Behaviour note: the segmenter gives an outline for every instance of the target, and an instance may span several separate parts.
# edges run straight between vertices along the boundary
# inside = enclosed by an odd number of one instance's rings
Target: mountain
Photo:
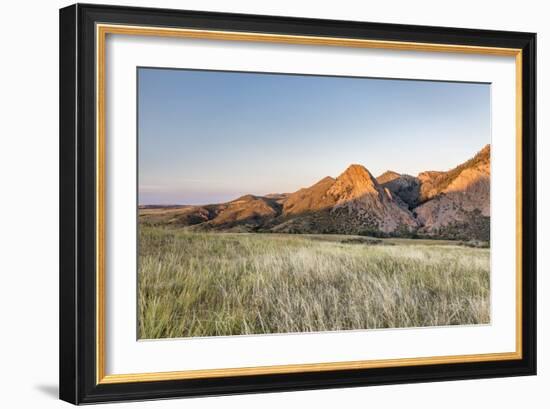
[[[399,229],[417,228],[417,223],[409,212],[405,210],[393,196],[389,190],[380,185],[367,169],[360,165],[351,165],[343,174],[338,177],[328,192],[336,198],[336,204],[332,210],[336,212],[342,211],[351,217],[370,221],[370,228],[386,233],[394,232]]]
[[[223,204],[217,206],[215,212],[215,217],[207,222],[210,226],[218,228],[231,228],[237,225],[242,225],[257,226],[261,225],[266,218],[271,218],[277,216],[280,211],[280,205],[274,200],[264,197],[249,195],[245,195],[233,201]]]
[[[439,183],[441,179],[445,178],[446,172],[440,171],[425,171],[420,173],[417,177],[420,185],[418,201],[422,203],[427,201],[437,195]]]
[[[490,218],[490,146],[488,145],[470,160],[459,166],[434,178],[429,191],[429,199],[415,209],[416,216],[422,227],[422,231],[434,235],[442,235],[454,238],[462,238],[466,237],[485,240],[489,240]]]
[[[471,159],[448,171],[428,171],[422,172],[416,177],[408,175],[401,175],[395,172],[388,171],[377,178],[379,182],[406,203],[421,227],[417,232],[433,236],[452,238],[489,240],[490,223],[490,145],[487,145]]]
[[[335,205],[336,201],[334,197],[330,194],[328,192],[336,180],[331,177],[326,177],[315,184],[309,187],[301,189],[289,195],[283,203],[283,213],[288,216],[293,215],[302,214],[307,212],[318,211],[329,208]]]
[[[326,233],[405,236],[418,235],[445,238],[489,240],[490,208],[490,146],[488,145],[471,159],[448,171],[432,171],[422,172],[416,177],[388,170],[376,179],[363,165],[353,164],[336,178],[327,176],[311,186],[300,189],[293,193],[275,193],[263,196],[247,195],[226,203],[197,206],[183,206],[161,207],[143,206],[140,210],[140,220],[146,223],[168,225],[196,230],[237,231],[256,231],[290,233]]]
[[[394,171],[388,170],[376,178],[378,182],[379,183],[383,185],[384,185],[393,181],[400,178],[401,176],[402,175]]]
[[[402,175],[396,172],[390,171],[385,172],[376,179],[380,184],[402,200],[404,206],[409,210],[414,208],[419,204],[420,192],[420,186],[421,186],[419,178],[404,174]]]
[[[307,188],[301,189],[288,196],[283,206],[283,210],[280,219],[281,223],[274,227],[273,231],[291,233],[295,232],[322,233],[359,234],[393,233],[400,229],[407,229],[412,230],[418,227],[416,220],[409,212],[403,209],[390,193],[381,186],[365,167],[358,165],[351,165],[340,175],[336,179],[327,177]]]

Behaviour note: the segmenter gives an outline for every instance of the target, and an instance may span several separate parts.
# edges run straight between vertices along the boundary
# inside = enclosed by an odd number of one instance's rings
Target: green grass
[[[455,245],[451,242],[424,240],[388,239],[379,244],[341,243],[351,236],[215,233],[193,233],[181,230],[141,226],[140,230],[138,307],[140,339],[345,330],[489,323],[490,318],[489,297],[489,250]]]

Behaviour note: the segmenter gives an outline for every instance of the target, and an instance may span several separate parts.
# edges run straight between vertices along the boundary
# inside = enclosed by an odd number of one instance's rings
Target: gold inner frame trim
[[[207,30],[107,24],[96,24],[96,31],[96,178],[96,238],[96,384],[107,384],[171,380],[196,379],[219,377],[330,371],[335,370],[378,368],[510,360],[522,359],[522,159],[522,49],[445,44],[406,42],[327,37]],[[461,53],[506,56],[514,56],[516,68],[516,282],[516,350],[512,352],[373,360],[248,367],[123,374],[105,374],[105,157],[105,44],[107,34],[185,38],[309,45],[331,46],[410,51]]]

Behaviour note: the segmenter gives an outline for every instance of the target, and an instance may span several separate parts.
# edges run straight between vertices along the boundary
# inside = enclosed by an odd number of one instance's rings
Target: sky
[[[140,204],[204,204],[225,202],[246,194],[288,193],[311,185],[326,176],[336,177],[351,164],[362,164],[376,177],[387,170],[414,175],[426,170],[448,170],[470,158],[490,141],[490,84],[363,78],[148,68],[138,68],[138,184]]]

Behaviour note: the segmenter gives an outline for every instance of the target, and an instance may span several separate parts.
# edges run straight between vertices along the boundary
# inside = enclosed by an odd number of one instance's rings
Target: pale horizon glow
[[[204,204],[225,202],[246,194],[290,193],[313,184],[327,176],[337,177],[352,163],[362,164],[376,177],[388,170],[413,175],[429,170],[448,170],[471,158],[490,141],[490,84],[319,76],[170,69],[138,68],[138,150],[139,204]]]

